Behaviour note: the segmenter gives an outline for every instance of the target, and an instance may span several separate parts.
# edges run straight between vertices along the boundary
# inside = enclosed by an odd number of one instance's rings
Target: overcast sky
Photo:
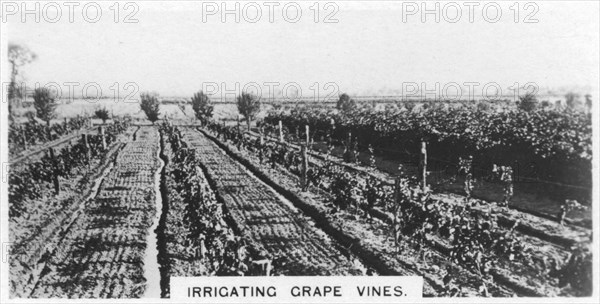
[[[339,10],[332,16],[338,23],[324,23],[325,16],[334,9],[320,5],[319,23],[314,22],[313,1],[303,4],[300,22],[286,22],[280,9],[276,9],[273,23],[269,22],[269,7],[260,2],[262,19],[252,24],[242,15],[238,24],[230,14],[223,23],[220,14],[206,16],[206,23],[202,19],[205,12],[200,4],[189,2],[166,3],[141,2],[133,18],[138,23],[123,23],[126,14],[134,10],[120,6],[119,24],[114,22],[114,10],[110,10],[107,3],[98,23],[85,22],[80,7],[75,10],[74,23],[68,21],[68,7],[63,6],[61,21],[49,24],[43,17],[37,24],[30,15],[24,24],[19,15],[5,16],[9,22],[2,24],[2,35],[9,41],[26,45],[38,55],[38,59],[24,69],[27,82],[99,82],[106,92],[111,83],[135,82],[142,91],[156,91],[163,95],[187,96],[202,88],[203,83],[224,83],[232,90],[235,84],[278,82],[279,88],[290,81],[300,84],[303,96],[313,94],[311,83],[319,83],[322,94],[329,92],[323,88],[325,83],[334,82],[341,91],[359,94],[384,93],[402,89],[402,82],[424,82],[433,89],[435,83],[495,82],[507,87],[516,82],[522,84],[533,82],[541,87],[590,86],[594,93],[598,86],[599,10],[598,2],[555,1],[537,4],[539,11],[520,2],[518,24],[515,20],[515,10],[509,7],[515,2],[500,2],[503,17],[496,23],[485,21],[482,6],[474,7],[473,22],[469,22],[469,8],[460,2],[462,15],[457,23],[448,22],[456,15],[451,6],[444,15],[442,9],[445,3],[441,2],[439,24],[431,14],[424,23],[421,14],[402,16],[410,7],[388,2],[367,5],[360,2],[338,3]],[[538,23],[523,23],[529,13]],[[255,9],[248,7],[247,19],[253,18]],[[295,17],[291,8],[286,16]],[[494,17],[494,10],[489,10],[488,16]],[[54,16],[49,8],[47,18]]]

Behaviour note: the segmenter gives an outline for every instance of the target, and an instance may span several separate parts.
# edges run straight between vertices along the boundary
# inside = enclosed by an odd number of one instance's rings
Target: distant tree
[[[34,109],[35,107],[37,117],[44,121],[50,126],[50,121],[56,117],[56,113],[55,112],[57,105],[53,96],[50,90],[46,88],[37,88],[34,92]]]
[[[192,102],[192,107],[194,111],[196,118],[200,120],[204,125],[211,116],[212,118],[214,107],[211,102],[209,97],[201,91],[194,94],[191,100]]]
[[[388,103],[384,105],[384,108],[386,112],[395,112],[399,110],[402,106],[403,105],[399,102],[396,102],[392,103]]]
[[[346,112],[350,111],[356,108],[356,103],[348,94],[344,93],[339,96],[336,107],[339,110]]]
[[[47,126],[48,137],[51,137],[50,130],[50,126],[51,120],[57,116],[55,112],[57,105],[53,96],[50,90],[46,88],[37,88],[34,92],[34,106],[36,113],[37,117],[46,122]]]
[[[586,94],[585,96],[586,102],[585,100],[586,109],[588,113],[591,113],[593,103],[592,100],[592,95],[590,94]]]
[[[261,102],[260,98],[255,95],[251,93],[242,92],[242,94],[237,97],[237,105],[238,111],[245,119],[247,123],[248,130],[250,130],[251,121],[255,118],[260,111],[261,106]]]
[[[102,120],[105,125],[106,121],[107,120],[108,120],[110,116],[108,111],[105,106],[104,108],[99,108],[95,110],[95,117],[96,117]]]
[[[9,119],[13,120],[12,119],[13,108],[15,100],[23,97],[23,93],[20,87],[17,82],[17,79],[20,74],[20,68],[24,65],[34,61],[38,56],[26,47],[18,44],[8,42],[8,51],[7,55],[9,63],[11,66],[11,76],[7,95],[9,103],[8,105],[9,111]]]
[[[146,114],[148,120],[149,120],[153,123],[159,119],[160,111],[160,102],[158,98],[158,94],[145,92],[140,94],[141,101],[140,106],[141,110]]]
[[[579,102],[579,94],[573,93],[574,92],[570,92],[566,94],[565,95],[565,101],[567,108],[572,109],[574,109]]]
[[[541,105],[542,109],[546,109],[550,108],[551,104],[550,105],[550,101],[546,100],[543,100],[540,105]]]
[[[478,110],[483,112],[487,112],[491,110],[491,104],[489,102],[485,101],[481,101],[477,103],[477,108]]]
[[[531,93],[528,93],[523,96],[519,97],[519,100],[517,104],[518,109],[528,112],[536,110],[539,103],[535,94]]]
[[[556,100],[554,104],[555,104],[554,109],[557,111],[559,111],[563,109],[562,102],[561,100]]]
[[[412,112],[415,107],[416,107],[416,103],[411,101],[406,101],[408,102],[404,102],[403,106],[408,112]]]
[[[17,82],[17,78],[20,73],[19,69],[24,65],[34,61],[38,56],[26,47],[18,44],[10,43],[9,42],[8,46],[8,55],[7,53],[8,60],[11,66],[11,78],[8,90],[8,96],[9,100],[22,97],[22,93],[18,86]]]

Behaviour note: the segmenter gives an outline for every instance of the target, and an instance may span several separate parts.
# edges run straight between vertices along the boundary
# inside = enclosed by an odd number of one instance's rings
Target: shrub
[[[146,93],[148,92],[140,94],[141,101],[140,105],[141,109],[146,115],[148,119],[153,123],[158,120],[160,113],[160,102],[158,98],[158,94],[154,93]]]

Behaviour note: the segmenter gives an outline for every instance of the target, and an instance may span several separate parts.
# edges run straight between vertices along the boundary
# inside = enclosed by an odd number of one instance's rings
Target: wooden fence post
[[[283,131],[282,121],[280,119],[279,124],[279,142],[282,143],[284,142]]]
[[[426,189],[427,185],[426,181],[427,177],[427,145],[425,141],[422,141],[421,144],[420,156],[419,169],[419,174],[421,186],[421,188],[423,191]]]
[[[303,191],[307,191],[308,187],[308,178],[307,174],[308,168],[308,159],[307,150],[308,146],[307,144],[301,146],[302,160],[302,175],[301,173],[302,179],[302,189]]]
[[[55,153],[54,148],[49,148],[49,153],[52,164],[52,177],[54,186],[55,194],[58,195],[60,194],[60,186],[58,174],[57,161],[55,157]]]

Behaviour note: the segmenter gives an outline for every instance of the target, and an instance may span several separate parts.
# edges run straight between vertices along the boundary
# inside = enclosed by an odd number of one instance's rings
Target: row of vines
[[[89,126],[90,120],[88,117],[77,117],[66,119],[61,123],[56,123],[49,126],[48,125],[39,123],[35,120],[31,120],[22,124],[12,123],[9,129],[9,139],[10,153],[12,154],[21,152],[31,146],[42,144],[52,141],[76,131],[81,130]]]
[[[424,141],[428,142],[428,154],[430,158],[442,161],[455,162],[460,156],[473,155],[473,166],[487,173],[494,163],[522,169],[517,173],[523,177],[591,187],[592,132],[590,115],[573,111],[557,111],[541,110],[530,112],[518,110],[492,111],[458,108],[442,108],[438,107],[413,111],[402,110],[393,112],[384,112],[368,109],[346,112],[331,110],[304,108],[274,111],[265,117],[266,131],[276,132],[280,120],[289,133],[299,132],[307,124],[316,139],[324,139],[328,137],[335,142],[346,142],[349,134],[359,147],[364,150],[373,146],[379,151],[401,151],[411,155],[418,155],[419,142]]]
[[[325,161],[322,166],[312,166],[307,169],[307,180],[310,185],[326,191],[331,195],[333,208],[348,210],[367,217],[378,214],[375,209],[391,214],[393,237],[398,249],[400,242],[408,240],[415,248],[428,247],[447,247],[450,261],[481,275],[484,280],[491,277],[494,270],[500,264],[531,265],[534,259],[533,252],[514,231],[518,222],[512,227],[503,227],[494,213],[486,213],[472,209],[473,205],[486,202],[471,200],[468,195],[462,203],[450,203],[433,199],[430,190],[414,187],[414,181],[401,177],[397,179],[395,185],[390,185],[370,175],[361,176],[333,162]],[[208,127],[224,140],[232,141],[238,148],[257,154],[260,161],[274,168],[280,166],[297,175],[302,175],[302,153],[291,146],[270,141],[266,142],[244,136],[235,128],[211,123]],[[558,279],[560,288],[569,285],[580,295],[590,294],[591,289],[591,251],[585,246],[578,246],[560,268],[557,261],[543,265],[541,275]],[[462,165],[464,173],[471,174],[470,162],[463,158]],[[472,186],[465,184],[465,189],[470,190]]]
[[[271,271],[270,261],[266,261],[264,256],[260,257],[259,250],[245,240],[235,234],[226,221],[222,204],[218,201],[202,170],[201,164],[194,149],[181,140],[181,135],[175,127],[164,124],[161,129],[167,147],[169,162],[167,167],[168,211],[166,229],[165,233],[171,258],[170,264],[171,274],[183,276],[196,275],[239,276],[252,275],[268,275]],[[257,261],[270,269],[256,268]]]
[[[87,136],[87,143],[81,138],[76,144],[63,147],[58,153],[51,153],[51,149],[46,150],[44,155],[40,160],[22,165],[18,165],[18,168],[12,168],[9,177],[9,198],[10,204],[9,213],[10,217],[17,217],[28,211],[24,209],[22,202],[25,200],[38,199],[42,197],[45,190],[50,187],[56,177],[68,178],[87,170],[87,167],[93,159],[101,157],[106,149],[103,142],[103,139],[107,147],[116,140],[117,135],[125,131],[128,127],[128,123],[124,122],[116,122],[115,124],[107,126],[104,137],[100,134]]]

